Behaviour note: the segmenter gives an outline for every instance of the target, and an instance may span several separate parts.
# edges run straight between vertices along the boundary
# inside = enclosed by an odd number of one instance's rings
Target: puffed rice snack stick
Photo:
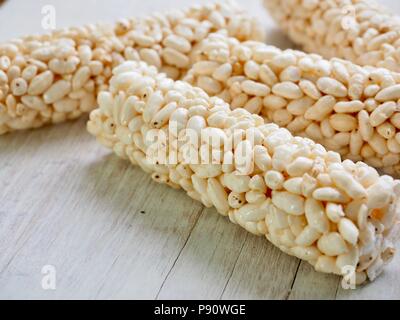
[[[14,40],[0,45],[0,134],[15,130],[34,128],[50,123],[56,123],[75,118],[95,108],[97,92],[107,89],[112,68],[126,60],[142,60],[158,68],[173,78],[179,78],[190,65],[190,53],[199,41],[206,37],[208,33],[223,30],[240,40],[263,39],[263,31],[253,18],[249,16],[233,2],[222,2],[208,5],[194,6],[184,10],[178,10],[163,14],[154,14],[148,17],[122,20],[113,25],[90,25],[82,27],[64,29],[45,35],[30,36]]]
[[[305,51],[318,53],[327,58],[337,57],[349,60],[360,65],[369,65],[386,68],[396,72],[400,72],[400,17],[394,15],[386,8],[371,0],[263,0],[266,8],[279,25],[295,43],[301,45]]]
[[[292,136],[289,131],[274,124],[265,124],[261,117],[242,108],[232,110],[228,104],[218,97],[210,97],[201,89],[182,81],[175,81],[142,62],[125,62],[113,70],[109,92],[101,92],[98,97],[99,108],[91,112],[87,130],[101,143],[150,174],[155,181],[177,188],[183,188],[191,198],[201,201],[207,207],[214,206],[218,211],[253,234],[264,236],[286,253],[307,261],[318,271],[339,274],[353,267],[356,284],[368,279],[373,280],[393,256],[395,249],[393,242],[399,232],[399,182],[388,176],[380,176],[375,169],[361,162],[355,163],[349,160],[341,161],[340,155],[321,146],[306,138]]]
[[[266,119],[290,130],[292,134],[307,137],[323,145],[328,149],[340,153],[344,158],[356,161],[361,160],[372,166],[395,176],[400,176],[400,74],[382,68],[368,67],[361,67],[350,62],[338,59],[324,60],[318,55],[289,49],[283,51],[275,47],[253,41],[240,43],[236,39],[227,37],[221,34],[211,34],[198,47],[199,54],[195,54],[193,66],[184,79],[190,83],[203,89],[210,95],[216,95],[228,102],[232,108],[243,107],[251,113],[262,114]]]

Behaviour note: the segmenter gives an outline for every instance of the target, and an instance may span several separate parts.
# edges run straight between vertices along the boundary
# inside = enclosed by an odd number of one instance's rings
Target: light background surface
[[[78,121],[33,131],[16,133],[0,137],[0,298],[69,299],[123,298],[128,299],[180,298],[185,299],[313,299],[400,298],[400,260],[399,256],[375,282],[357,290],[342,290],[338,277],[314,272],[308,264],[286,255],[262,238],[255,237],[218,215],[214,209],[206,209],[178,191],[156,184],[143,172],[112,155],[85,132],[85,118]],[[8,0],[0,8],[0,41],[27,34],[43,32],[41,22],[43,5],[52,4],[57,9],[57,28],[101,21],[111,22],[117,18],[182,7],[207,1],[193,0],[83,0]],[[291,44],[277,29],[262,7],[259,0],[238,1],[259,19],[268,31],[267,42],[286,48]],[[57,290],[42,290],[42,269],[46,264],[56,268]],[[400,1],[381,0],[400,14]]]

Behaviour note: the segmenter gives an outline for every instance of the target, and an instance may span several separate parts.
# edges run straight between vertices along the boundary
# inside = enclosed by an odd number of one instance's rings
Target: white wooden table
[[[185,196],[184,191],[177,191],[155,183],[144,173],[97,144],[85,130],[85,118],[78,121],[27,132],[15,133],[0,137],[0,298],[13,299],[166,299],[171,298],[194,299],[333,299],[400,298],[400,257],[373,283],[356,290],[343,290],[338,277],[314,272],[310,266],[281,252],[263,238],[252,236],[216,213]],[[172,1],[76,0],[63,1],[59,0],[8,0],[0,9],[0,41],[31,32],[41,32],[41,9],[44,4],[54,4],[57,15],[57,27],[82,24],[101,20],[110,21],[128,14],[137,15],[167,8],[185,6],[194,1],[176,0]],[[257,0],[245,0],[246,7],[261,19],[268,31],[268,41],[282,47],[291,45],[276,29]],[[43,289],[42,282],[50,277],[55,280],[55,290]],[[400,2],[384,1],[400,12]]]

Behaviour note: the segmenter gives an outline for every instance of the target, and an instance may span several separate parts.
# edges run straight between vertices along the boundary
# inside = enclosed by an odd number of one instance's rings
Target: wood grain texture
[[[216,213],[215,209],[207,209],[185,195],[183,191],[175,190],[152,182],[149,176],[127,162],[119,159],[97,143],[85,130],[85,119],[32,131],[16,133],[0,137],[0,298],[13,299],[176,299],[365,299],[372,298],[400,299],[400,257],[398,256],[381,277],[373,283],[356,290],[342,290],[339,277],[314,272],[309,265],[281,252],[262,237],[255,237]],[[87,1],[69,0],[34,1],[13,0],[5,2],[0,11],[0,39],[4,40],[30,31],[40,32],[40,6],[49,3],[56,5],[59,27],[99,20],[113,20],[130,12],[136,14],[208,1],[188,1],[184,0],[164,1]],[[260,18],[268,31],[268,42],[285,47],[290,45],[263,11],[258,0],[246,1],[246,7]],[[42,269],[46,264],[56,267],[56,290],[42,290],[41,283],[43,278]],[[75,12],[79,1],[79,16]]]

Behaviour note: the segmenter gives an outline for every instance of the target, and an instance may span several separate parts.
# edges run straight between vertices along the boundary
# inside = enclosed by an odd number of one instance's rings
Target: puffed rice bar
[[[265,6],[279,25],[295,43],[301,45],[304,51],[318,53],[327,58],[338,57],[349,60],[360,65],[369,65],[386,68],[396,72],[400,72],[400,17],[394,15],[386,8],[371,0],[263,0]]]
[[[399,182],[388,176],[379,176],[376,170],[361,162],[355,163],[349,160],[342,161],[339,154],[325,149],[307,138],[293,137],[289,131],[274,124],[265,124],[261,117],[242,108],[231,110],[230,106],[220,98],[210,97],[201,89],[182,81],[175,81],[142,62],[125,62],[114,70],[109,92],[101,92],[98,97],[99,108],[91,112],[87,128],[104,145],[112,149],[119,156],[129,160],[150,174],[155,181],[177,188],[183,188],[191,198],[201,201],[207,207],[214,206],[218,211],[253,234],[264,236],[286,253],[307,261],[318,271],[342,275],[343,268],[352,266],[355,270],[356,283],[374,279],[393,256],[395,249],[393,242],[399,232],[399,212],[398,208]],[[166,151],[168,161],[159,161],[158,152]]]
[[[212,34],[199,45],[199,53],[194,59],[194,65],[184,79],[190,83],[203,89],[210,95],[217,95],[230,104],[232,108],[243,107],[251,113],[262,114],[266,119],[290,130],[292,134],[307,137],[323,145],[328,149],[340,153],[344,158],[356,161],[361,160],[376,168],[382,169],[385,173],[400,177],[400,74],[381,68],[361,67],[346,61],[335,58],[328,61],[315,54],[308,54],[294,50],[282,50],[259,42],[251,41],[240,43],[236,39],[227,37],[221,34]]]
[[[173,78],[179,78],[190,65],[190,55],[196,44],[211,32],[226,30],[230,35],[242,40],[263,39],[263,31],[253,18],[249,16],[233,2],[222,2],[208,5],[194,6],[187,9],[174,11],[164,14],[156,14],[143,18],[123,19],[112,25],[90,25],[82,27],[64,29],[45,35],[30,36],[14,40],[0,45],[0,134],[15,130],[36,128],[48,123],[56,123],[75,118],[95,107],[97,93],[107,89],[112,68],[126,60],[142,60],[158,68]]]

